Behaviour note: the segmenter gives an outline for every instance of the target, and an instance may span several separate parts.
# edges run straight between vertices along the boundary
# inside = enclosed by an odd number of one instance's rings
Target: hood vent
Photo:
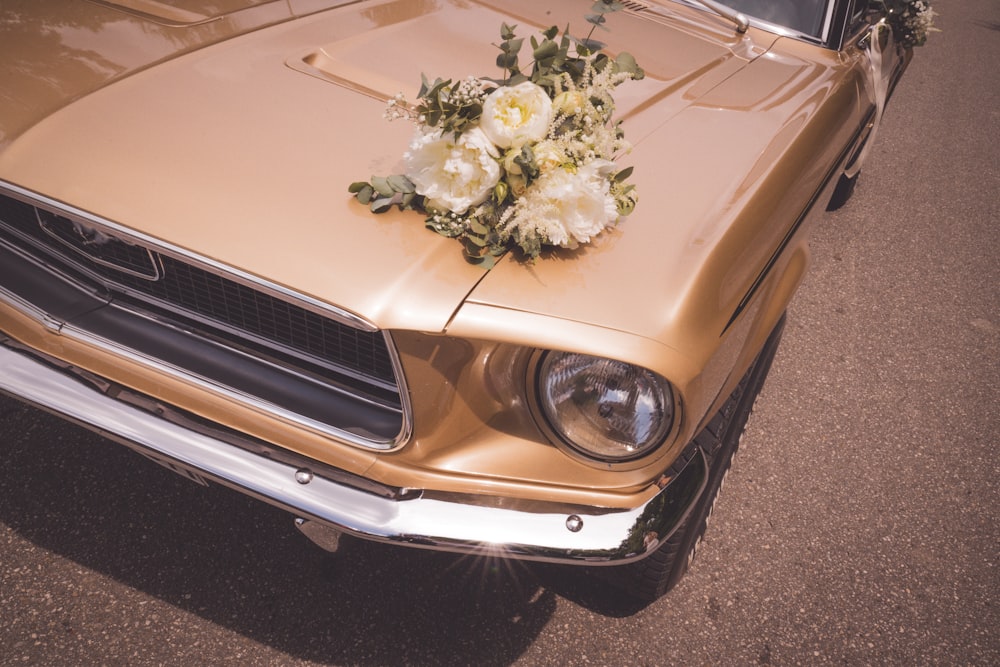
[[[638,2],[634,0],[620,0],[620,3],[628,10],[636,13],[640,13],[649,10],[649,6],[644,3]]]

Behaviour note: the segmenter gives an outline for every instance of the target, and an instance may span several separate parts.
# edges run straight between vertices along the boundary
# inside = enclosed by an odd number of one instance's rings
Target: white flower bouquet
[[[888,13],[887,20],[894,33],[897,41],[907,48],[924,45],[928,32],[938,32],[939,30],[933,26],[933,21],[936,14],[932,8],[929,0],[882,0]]]
[[[418,125],[404,157],[405,173],[350,184],[350,193],[377,214],[394,207],[424,212],[427,227],[440,234],[461,240],[467,257],[488,267],[503,253],[515,246],[533,261],[545,247],[577,248],[631,212],[638,198],[634,186],[626,183],[632,168],[617,169],[614,159],[630,148],[619,125],[611,122],[614,110],[613,89],[625,81],[644,77],[633,57],[623,52],[613,59],[599,50],[604,46],[590,39],[577,40],[553,27],[530,41],[533,59],[530,74],[521,70],[518,56],[523,44],[514,27],[503,24],[497,64],[504,72],[503,79],[423,80],[417,105],[411,108],[400,94],[388,102],[387,119],[408,118]],[[596,27],[605,23],[605,14],[622,8],[619,3],[600,0],[587,20]]]

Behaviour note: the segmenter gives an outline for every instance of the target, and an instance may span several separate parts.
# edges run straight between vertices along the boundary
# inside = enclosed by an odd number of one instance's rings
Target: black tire
[[[742,434],[756,398],[762,387],[773,360],[784,325],[783,316],[770,335],[761,351],[730,397],[704,430],[695,439],[695,443],[705,457],[708,469],[708,476],[704,490],[687,517],[672,535],[651,554],[640,561],[616,567],[609,573],[613,583],[631,597],[643,602],[652,602],[671,590],[686,572],[694,557],[699,543],[704,535],[716,500],[739,445]]]
[[[828,203],[826,209],[828,211],[836,211],[845,205],[851,198],[854,193],[860,173],[849,178],[846,174],[842,174]]]

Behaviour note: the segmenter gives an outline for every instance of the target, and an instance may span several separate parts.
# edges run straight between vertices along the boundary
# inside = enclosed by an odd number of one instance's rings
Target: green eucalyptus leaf
[[[415,185],[404,175],[395,174],[387,177],[387,183],[394,192],[404,193],[411,193],[415,192]]]
[[[633,172],[634,168],[633,166],[626,167],[628,168],[623,169],[616,173],[614,177],[614,181],[620,183],[626,180]]]
[[[390,185],[386,177],[376,176],[372,176],[371,184],[374,189],[380,196],[387,197],[392,197],[394,193],[393,189]]]
[[[512,26],[502,22],[501,31],[501,39],[507,41],[515,38],[515,31],[517,27],[516,24]]]
[[[644,76],[644,72],[639,66],[634,57],[629,52],[621,52],[616,58],[615,63],[618,70],[632,75],[634,80],[641,80]]]
[[[348,189],[350,193],[356,194],[361,191],[364,187],[369,186],[368,182],[352,182]]]
[[[534,48],[533,55],[536,61],[546,60],[555,57],[559,52],[559,47],[555,42],[550,39],[542,41],[538,46]]]
[[[588,38],[577,43],[577,51],[581,56],[585,57],[600,51],[606,47],[605,43],[595,39]]]
[[[446,230],[438,226],[434,223],[432,219],[428,218],[425,222],[425,227],[444,237],[449,238],[454,238],[455,234],[451,234]]]
[[[518,59],[516,55],[512,54],[500,53],[496,59],[496,65],[503,69],[516,70]]]
[[[370,202],[374,194],[374,190],[371,185],[365,183],[363,187],[356,193],[356,197],[362,205],[368,205]]]
[[[468,234],[462,239],[468,248],[473,249],[481,249],[487,246],[487,242],[485,238],[472,234]]]
[[[517,38],[506,41],[500,45],[500,48],[504,53],[513,55],[519,52],[523,44],[523,38]],[[531,41],[535,41],[533,37]]]
[[[489,254],[478,256],[471,256],[466,252],[466,258],[469,262],[477,265],[486,270],[490,270],[496,264],[497,258],[494,254]]]
[[[393,203],[392,198],[381,197],[373,200],[370,205],[370,210],[374,213],[378,214],[383,213],[389,210]]]

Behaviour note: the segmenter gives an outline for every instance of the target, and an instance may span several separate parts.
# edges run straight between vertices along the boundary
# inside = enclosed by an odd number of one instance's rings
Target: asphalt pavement
[[[935,0],[941,33],[931,34],[895,93],[854,199],[814,228],[812,268],[789,313],[784,339],[694,567],[674,592],[649,607],[633,607],[567,569],[490,562],[348,540],[337,556],[328,556],[295,532],[290,516],[222,488],[196,486],[121,447],[5,398],[0,398],[0,665],[1000,665],[998,419],[1000,372],[1000,69],[1000,3],[995,0]]]

